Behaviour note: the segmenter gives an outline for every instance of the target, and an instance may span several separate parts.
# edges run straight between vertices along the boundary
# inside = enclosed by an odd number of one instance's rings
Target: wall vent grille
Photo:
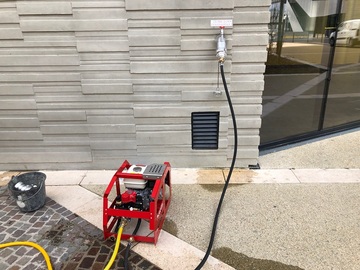
[[[218,149],[219,131],[219,126],[220,112],[193,112],[191,116],[192,136],[192,149],[197,150],[209,150]]]

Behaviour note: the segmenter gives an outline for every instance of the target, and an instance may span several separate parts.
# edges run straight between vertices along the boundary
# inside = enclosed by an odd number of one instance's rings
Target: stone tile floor
[[[45,206],[37,211],[26,213],[20,212],[15,202],[9,195],[7,191],[1,188],[0,193],[0,243],[4,243],[16,241],[31,241],[36,243],[43,247],[50,256],[54,270],[87,269],[103,269],[110,259],[115,243],[109,240],[105,241],[101,230],[57,203],[51,199],[47,197]],[[13,270],[22,269],[46,269],[46,265],[42,254],[34,248],[30,247],[19,246],[0,249],[0,269],[9,269]],[[132,251],[131,251],[129,259],[130,268],[134,270],[143,269],[156,270],[161,269]],[[111,269],[123,269],[125,246],[122,244],[118,255]]]

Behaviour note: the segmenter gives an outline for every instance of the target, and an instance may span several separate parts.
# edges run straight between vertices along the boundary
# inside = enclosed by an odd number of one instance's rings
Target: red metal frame
[[[104,238],[106,239],[111,236],[117,238],[117,232],[112,231],[117,220],[122,217],[127,218],[132,218],[143,219],[149,221],[149,229],[153,232],[153,236],[146,236],[125,234],[123,233],[121,238],[126,240],[133,236],[135,241],[152,243],[156,244],[165,219],[166,214],[170,204],[172,194],[171,187],[171,174],[170,176],[171,168],[170,163],[164,162],[166,167],[163,174],[159,179],[147,181],[156,181],[151,196],[152,200],[149,209],[146,211],[133,210],[133,211],[122,209],[116,209],[115,206],[116,200],[114,200],[109,207],[108,197],[112,189],[115,185],[117,195],[121,195],[120,186],[120,178],[129,178],[143,180],[143,174],[134,174],[123,172],[125,169],[129,169],[131,165],[126,159],[113,176],[103,196],[103,224]],[[169,194],[168,198],[165,198],[167,184],[169,187]],[[161,198],[161,194],[163,194],[163,198]]]

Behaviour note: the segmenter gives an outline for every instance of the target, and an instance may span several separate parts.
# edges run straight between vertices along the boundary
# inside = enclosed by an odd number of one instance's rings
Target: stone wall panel
[[[230,164],[233,146],[233,129],[230,114],[218,69],[216,54],[216,40],[220,29],[209,26],[212,19],[233,19],[233,26],[225,28],[228,55],[224,67],[237,118],[239,137],[239,150],[237,166],[243,167],[256,164],[258,156],[259,132],[261,120],[264,63],[266,58],[268,11],[270,0],[236,0],[150,1],[146,0],[90,1],[63,0],[21,1],[8,0],[0,2],[0,149],[4,157],[0,162],[0,170],[19,168],[36,169],[115,169],[126,159],[135,162],[151,163],[169,161],[174,167],[224,167]],[[220,115],[219,150],[199,151],[191,149],[191,113],[197,111],[219,111]],[[218,97],[213,94],[218,86],[224,93]]]

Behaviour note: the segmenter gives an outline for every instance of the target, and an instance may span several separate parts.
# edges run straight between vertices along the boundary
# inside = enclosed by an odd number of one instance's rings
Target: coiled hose
[[[235,165],[237,153],[238,142],[237,127],[235,114],[232,103],[230,95],[228,90],[223,67],[223,62],[218,63],[220,64],[221,75],[225,91],[227,98],[229,108],[231,113],[234,131],[234,148],[232,160],[229,172],[219,201],[214,220],[210,239],[207,250],[204,257],[199,264],[194,270],[199,270],[203,267],[209,256],[212,248],[215,237],[217,225],[223,200],[225,196],[226,191],[231,178],[232,173]]]
[[[15,242],[11,242],[2,244],[0,244],[0,249],[3,248],[15,246],[29,246],[37,249],[41,252],[44,257],[48,270],[52,270],[53,269],[51,263],[50,258],[46,251],[39,245],[33,242],[25,241],[19,241]]]

